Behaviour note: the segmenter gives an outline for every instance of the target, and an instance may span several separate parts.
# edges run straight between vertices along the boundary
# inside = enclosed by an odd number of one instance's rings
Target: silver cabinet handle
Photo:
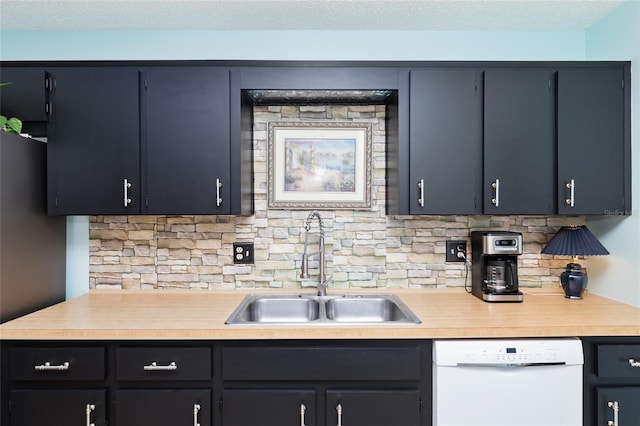
[[[608,401],[607,406],[613,410],[613,421],[608,421],[607,426],[619,426],[618,419],[619,421],[619,405],[618,401]]]
[[[306,406],[303,404],[301,404],[300,407],[300,426],[305,426],[305,418]]]
[[[575,203],[575,180],[571,178],[570,182],[565,185],[567,189],[570,189],[570,198],[566,199],[565,203],[571,207],[574,207]]]
[[[193,426],[200,426],[200,424],[198,421],[198,415],[201,408],[202,407],[198,404],[194,404],[193,409]]]
[[[336,406],[337,416],[337,426],[342,426],[342,406],[343,405],[339,404]]]
[[[216,180],[216,205],[218,208],[222,204],[223,200],[220,195],[220,188],[223,186],[222,183],[218,177]]]
[[[499,189],[500,187],[500,183],[499,179],[496,178],[494,182],[492,182],[491,186],[494,190],[494,197],[491,201],[492,203],[495,207],[499,207],[499,201],[500,193]]]
[[[420,192],[420,198],[418,199],[418,203],[420,207],[424,207],[424,201],[425,203],[424,196],[424,179],[420,179],[418,185]]]
[[[124,207],[128,207],[128,206],[132,201],[129,197],[129,188],[131,188],[131,183],[125,178],[123,182],[124,192],[123,190],[124,196],[124,200],[123,198],[124,203]]]
[[[38,371],[65,371],[69,370],[70,364],[69,362],[64,362],[63,364],[57,365],[53,365],[52,366],[50,362],[46,362],[43,364],[34,366],[34,369]]]
[[[151,364],[143,366],[144,371],[173,371],[178,369],[177,364],[174,362],[169,363],[171,364],[165,365],[157,365],[156,361],[151,363]]]
[[[628,360],[628,361],[631,367],[640,368],[640,362],[638,361],[636,361],[632,358]]]
[[[86,407],[85,411],[86,417],[86,426],[95,426],[95,424],[91,422],[91,414],[95,409],[95,405],[91,404],[87,404]]]

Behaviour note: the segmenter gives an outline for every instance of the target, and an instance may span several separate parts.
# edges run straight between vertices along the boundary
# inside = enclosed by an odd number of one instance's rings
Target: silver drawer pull
[[[619,426],[619,405],[618,401],[609,401],[608,403],[607,401],[607,406],[613,410],[613,421],[609,421],[607,422],[607,426]]]
[[[339,404],[336,406],[337,418],[337,426],[342,426],[342,406],[343,405]]]
[[[300,426],[305,426],[305,418],[306,406],[303,404],[301,404],[300,407]]]
[[[567,189],[570,189],[570,198],[566,199],[565,202],[568,206],[573,207],[575,206],[575,180],[571,178],[571,181],[565,185]]]
[[[220,207],[223,201],[222,196],[221,198],[221,193],[220,189],[223,185],[220,179],[218,177],[216,180],[216,206],[219,207]]]
[[[636,361],[632,358],[628,360],[628,361],[631,367],[633,367],[640,368],[640,361]]]
[[[95,426],[95,424],[91,422],[91,414],[95,409],[95,405],[91,404],[87,404],[86,407],[85,413],[86,415],[86,426]]]
[[[491,199],[491,202],[495,207],[499,207],[500,203],[500,180],[497,178],[492,182],[491,187],[493,188],[494,192],[494,198]]]
[[[418,183],[419,190],[420,195],[418,201],[418,203],[420,207],[424,207],[425,202],[424,195],[424,179],[420,179],[420,180]]]
[[[200,409],[201,411],[201,406],[198,404],[194,404],[193,409],[193,426],[200,426],[200,424],[198,421],[198,416]]]
[[[177,370],[177,366],[175,362],[172,362],[168,365],[157,365],[157,362],[153,362],[149,365],[142,366],[145,371],[172,371]]]
[[[129,199],[129,190],[132,186],[128,179],[124,179],[123,181],[124,199],[123,197],[124,207],[128,207],[131,203],[132,201],[130,197]]]
[[[34,369],[38,371],[65,371],[69,370],[70,363],[68,362],[64,362],[63,364],[57,365],[53,365],[52,366],[50,362],[46,362],[43,364],[34,366]]]

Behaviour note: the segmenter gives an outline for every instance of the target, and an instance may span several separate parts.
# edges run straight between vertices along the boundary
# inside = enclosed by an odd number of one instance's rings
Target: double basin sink
[[[306,294],[271,295],[265,294],[253,294],[245,297],[227,320],[225,324],[254,324],[258,325],[271,324],[301,324],[316,325],[339,324],[397,324],[401,323],[416,324],[421,322],[410,309],[396,296],[391,294],[359,295],[336,295],[318,296]]]

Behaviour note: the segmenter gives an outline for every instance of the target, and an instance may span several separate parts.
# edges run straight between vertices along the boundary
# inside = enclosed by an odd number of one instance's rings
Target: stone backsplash
[[[304,223],[309,210],[276,210],[267,208],[268,123],[272,121],[319,121],[324,120],[370,122],[373,130],[372,187],[372,208],[368,210],[323,210],[328,275],[332,277],[330,288],[361,287],[392,287],[407,288],[461,286],[465,283],[466,270],[463,263],[445,263],[445,240],[467,240],[470,253],[469,231],[486,229],[523,232],[524,254],[518,259],[521,286],[559,286],[558,277],[569,259],[540,255],[541,249],[561,225],[585,225],[586,217],[542,216],[386,216],[385,211],[385,106],[256,106],[254,114],[254,157],[255,215],[248,216],[91,216],[90,221],[90,288],[155,289],[182,288],[222,289],[245,288],[297,288],[315,285],[314,268],[311,280],[302,283],[298,278],[304,242]],[[254,242],[254,265],[233,265],[233,242]],[[317,225],[314,221],[309,238],[310,267],[316,267]]]

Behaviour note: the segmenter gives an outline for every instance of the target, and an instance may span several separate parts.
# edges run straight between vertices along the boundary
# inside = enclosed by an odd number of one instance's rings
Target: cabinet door
[[[194,68],[193,67],[148,69],[144,73],[143,104],[143,175],[145,179],[145,212],[149,214],[221,214],[230,212],[230,171],[229,70],[209,67]]]
[[[420,394],[418,390],[390,390],[386,391],[370,390],[327,390],[326,425],[358,426],[356,425],[379,426],[399,425],[406,426],[421,426]]]
[[[102,390],[13,390],[10,394],[10,410],[11,426],[85,426],[91,424],[102,426],[106,426],[106,391]]]
[[[637,386],[633,387],[601,387],[597,388],[597,425],[606,425],[610,424],[619,426],[634,425],[638,424],[640,417],[640,406],[637,401],[640,401],[640,387]],[[615,421],[617,415],[617,423]]]
[[[552,78],[552,71],[543,69],[513,68],[515,69],[490,69],[485,72],[484,133],[484,214],[553,214],[555,210],[556,198],[554,194],[555,182],[555,106],[555,82]]]
[[[623,68],[577,68],[575,69],[561,69],[558,74],[558,213],[563,214],[592,214],[603,215],[608,213],[623,214],[625,210],[625,161]]]
[[[193,425],[212,426],[212,410],[210,390],[206,389],[199,389],[147,390],[137,389],[135,390],[118,390],[115,395],[116,417],[115,424],[119,426],[137,426],[142,425],[165,426],[188,426]]]
[[[2,67],[1,83],[12,83],[0,88],[0,112],[7,117],[16,117],[24,122],[33,121],[48,121],[47,109],[49,80],[46,72],[43,68],[19,67]]]
[[[118,68],[87,67],[83,68],[60,68],[55,71],[55,87],[49,133],[48,160],[49,214],[71,215],[80,214],[134,214],[140,212],[139,194],[140,190],[139,165],[139,128],[138,71],[130,68]],[[125,181],[132,186],[125,188]]]
[[[245,426],[249,425],[272,426],[294,426],[301,425],[316,426],[315,397],[315,390],[293,390],[289,389],[271,390],[262,389],[258,390],[248,389],[227,389],[223,391],[222,426]]]
[[[482,210],[481,200],[482,158],[482,113],[483,103],[482,74],[476,70],[427,69],[410,71],[410,214],[479,214]]]

